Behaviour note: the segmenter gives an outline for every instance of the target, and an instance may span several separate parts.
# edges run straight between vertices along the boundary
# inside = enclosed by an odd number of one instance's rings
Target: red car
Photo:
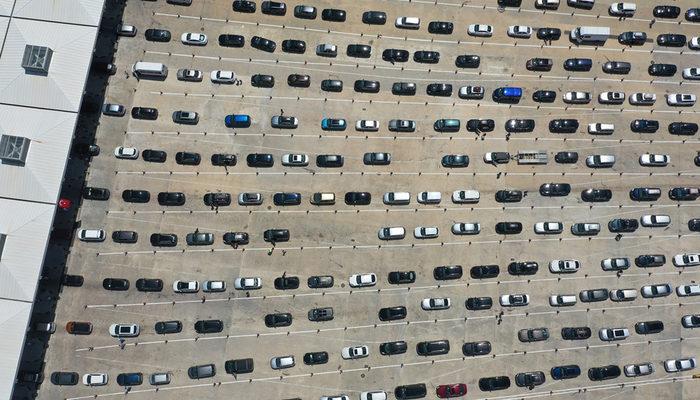
[[[439,385],[436,389],[437,396],[441,398],[448,398],[464,396],[467,392],[467,385],[463,383],[457,383],[459,384],[443,385]]]

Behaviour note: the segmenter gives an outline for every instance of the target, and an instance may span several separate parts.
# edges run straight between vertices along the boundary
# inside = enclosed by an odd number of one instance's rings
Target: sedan
[[[393,342],[385,342],[380,344],[379,348],[381,355],[391,355],[402,354],[406,353],[407,349],[407,343],[404,341],[395,341]]]
[[[413,56],[413,60],[418,63],[435,64],[439,62],[440,58],[440,53],[436,51],[428,51],[422,50],[420,51],[416,51]]]
[[[580,269],[580,261],[576,260],[552,260],[549,265],[549,268],[552,273],[574,273]]]
[[[365,153],[363,157],[363,161],[365,165],[389,165],[391,161],[391,154],[383,152],[371,152],[369,153]]]
[[[698,67],[695,67],[691,68],[687,68],[683,69],[682,74],[682,75],[684,79],[693,80],[700,80],[700,68]]]
[[[114,153],[115,157],[119,159],[137,159],[139,155],[138,149],[131,147],[125,147],[122,146],[115,148]]]
[[[310,87],[310,75],[294,74],[289,74],[287,80],[287,82],[290,87],[295,87],[306,88]]]
[[[470,36],[485,37],[491,37],[493,32],[493,28],[489,25],[479,24],[470,24],[467,31]]]
[[[700,284],[692,284],[690,285],[681,285],[677,287],[676,288],[676,292],[679,297],[696,296],[700,295]]]
[[[173,284],[173,288],[174,292],[179,293],[195,293],[199,291],[199,283],[196,281],[184,281],[176,280]]]
[[[432,356],[448,354],[450,349],[449,340],[435,340],[433,341],[425,341],[417,343],[416,348],[416,353],[421,356]]]
[[[542,385],[545,381],[545,377],[544,372],[540,371],[533,371],[531,372],[524,372],[516,374],[515,379],[516,385],[520,387],[527,387],[530,389],[532,389],[536,386]]]
[[[416,227],[414,231],[414,237],[418,239],[420,239],[437,238],[439,234],[439,231],[437,227]]]
[[[453,154],[449,155],[442,156],[441,162],[442,166],[448,168],[461,168],[468,167],[469,163],[469,159],[468,155],[464,154]]]
[[[472,235],[480,233],[480,223],[474,223],[468,222],[470,223],[456,223],[452,226],[451,230],[453,234],[458,235]]]
[[[490,377],[480,378],[478,382],[479,388],[482,391],[487,391],[504,390],[509,388],[511,384],[509,376],[497,376],[495,377]]]
[[[276,115],[271,118],[271,125],[273,128],[284,129],[296,129],[298,126],[298,120],[296,117],[290,116]]]
[[[591,100],[591,95],[589,92],[571,91],[573,92],[568,92],[564,94],[563,99],[564,102],[570,104],[588,104]]]
[[[462,347],[462,351],[465,356],[474,356],[485,355],[490,353],[492,349],[491,343],[488,341],[480,341],[476,342],[468,342],[464,343]]]
[[[687,315],[683,316],[681,320],[682,324],[683,327],[688,328],[696,328],[700,327],[700,314],[696,314],[692,315]]]
[[[614,341],[623,340],[629,337],[629,330],[626,328],[601,328],[599,331],[599,336],[600,340],[605,341]]]
[[[421,301],[421,308],[424,310],[441,310],[448,309],[451,304],[450,298],[426,298]]]
[[[375,132],[379,130],[379,122],[375,120],[358,120],[355,127],[357,131],[368,131]]]
[[[206,34],[196,33],[183,33],[181,36],[181,40],[183,44],[191,45],[204,46],[208,43],[208,39]]]
[[[696,101],[696,97],[694,94],[678,93],[672,93],[666,95],[667,103],[670,106],[693,106]]]
[[[219,70],[215,70],[210,73],[210,78],[213,83],[232,84],[236,81],[236,77],[234,71]]]
[[[105,103],[103,106],[102,111],[103,114],[108,116],[112,116],[121,117],[125,115],[126,108],[122,105],[118,104]]]
[[[608,228],[611,232],[616,233],[629,232],[633,232],[637,230],[639,225],[638,221],[636,219],[632,219],[616,218],[617,219],[610,220],[608,224]]]
[[[586,327],[565,327],[561,329],[562,339],[567,340],[585,340],[590,338],[592,332],[590,328]]]
[[[697,362],[695,357],[688,357],[690,358],[671,359],[664,361],[664,367],[667,373],[687,371],[696,368]]]
[[[282,369],[290,368],[295,366],[294,356],[291,355],[287,356],[273,357],[270,361],[271,368],[275,370]]]
[[[313,365],[326,364],[329,359],[328,353],[324,351],[319,352],[309,352],[304,354],[303,360],[306,365]]]
[[[236,278],[234,281],[234,288],[238,290],[254,290],[262,288],[262,279],[258,277],[243,277],[241,278]]]
[[[530,297],[526,294],[514,294],[510,295],[501,295],[499,299],[501,306],[525,306],[529,304]]]
[[[457,279],[461,278],[463,273],[461,265],[446,265],[444,266],[439,266],[434,268],[433,273],[433,277],[437,280],[450,280]]]
[[[261,37],[257,36],[253,36],[250,41],[251,47],[264,51],[271,53],[275,51],[276,47],[276,43],[274,41]]]
[[[581,192],[581,200],[588,202],[606,202],[611,200],[612,196],[612,191],[609,189],[597,189],[591,188],[585,190]]]
[[[530,38],[532,33],[532,28],[528,26],[524,26],[514,25],[509,27],[507,31],[508,36],[516,38]]]
[[[287,166],[307,166],[309,162],[309,157],[305,154],[284,154],[282,157],[282,165]]]
[[[108,333],[113,337],[119,338],[130,337],[135,337],[139,336],[140,330],[140,326],[137,324],[112,324],[109,328]]]
[[[405,319],[407,315],[406,307],[402,306],[396,306],[394,307],[389,307],[381,308],[378,314],[378,318],[382,321],[389,321]]]
[[[661,46],[670,47],[682,47],[686,45],[687,40],[685,35],[679,34],[674,34],[670,33],[668,34],[662,34],[658,35],[656,41],[657,45]]]
[[[177,79],[181,81],[194,82],[198,82],[202,81],[203,77],[202,71],[194,69],[179,69],[177,72]]]
[[[369,348],[365,344],[360,346],[351,346],[343,348],[341,352],[342,359],[357,359],[367,357],[369,354]]]
[[[380,84],[378,81],[366,80],[356,80],[354,84],[354,90],[359,93],[378,93],[380,90]]]
[[[644,363],[631,364],[625,365],[623,369],[626,377],[636,377],[650,375],[655,371],[654,365],[648,362]]]
[[[678,254],[673,257],[673,264],[677,267],[687,267],[700,266],[700,253],[688,253],[684,254]]]
[[[358,274],[352,275],[349,279],[349,283],[351,287],[364,287],[373,286],[376,284],[377,280],[376,274],[372,273],[367,273],[363,274]]]
[[[617,378],[621,375],[621,369],[616,365],[606,365],[608,366],[597,367],[593,367],[588,370],[588,376],[591,381],[599,381]]]
[[[467,392],[467,385],[463,383],[457,383],[459,384],[440,385],[436,387],[436,395],[440,398],[448,398],[459,397],[464,396]]]
[[[166,206],[181,206],[185,204],[186,198],[184,193],[180,192],[160,192],[158,195],[158,201],[159,205]]]
[[[675,75],[677,71],[677,66],[673,64],[657,63],[653,63],[648,68],[648,74],[651,76],[660,76],[669,77]]]
[[[534,226],[535,233],[540,234],[559,234],[563,232],[563,223],[559,222],[537,222]]]
[[[602,67],[603,72],[610,74],[628,74],[631,69],[631,65],[629,62],[613,61],[609,61],[604,63]]]
[[[87,386],[103,386],[107,384],[109,380],[108,374],[104,373],[90,373],[83,375],[82,380],[83,384]]]
[[[570,193],[571,189],[571,185],[567,183],[548,183],[540,185],[539,192],[541,196],[557,197],[566,196]]]
[[[599,94],[599,102],[602,104],[622,104],[626,97],[624,92],[605,91]]]
[[[265,325],[268,327],[284,327],[292,325],[292,315],[289,313],[273,313],[271,314],[267,314],[264,318]]]

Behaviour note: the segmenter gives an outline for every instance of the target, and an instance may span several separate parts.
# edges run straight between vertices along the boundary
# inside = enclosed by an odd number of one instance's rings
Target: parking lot
[[[656,45],[657,34],[699,35],[698,23],[652,17],[653,5],[642,2],[633,18],[621,19],[607,15],[611,0],[598,0],[592,10],[574,9],[562,2],[557,11],[536,10],[529,0],[519,9],[498,10],[495,0],[450,1],[314,1],[319,17],[311,21],[293,17],[297,1],[288,2],[285,16],[236,12],[229,2],[194,0],[190,7],[136,0],[127,4],[123,21],[138,28],[136,37],[120,37],[115,57],[118,72],[109,79],[106,101],[126,106],[126,117],[101,116],[96,138],[102,153],[92,159],[85,186],[109,188],[109,201],[82,200],[79,218],[82,229],[103,229],[108,237],[103,243],[73,242],[67,273],[85,277],[83,287],[63,287],[57,307],[56,331],[50,341],[39,399],[112,397],[165,398],[229,399],[234,398],[308,399],[345,394],[355,399],[365,391],[385,391],[392,400],[398,385],[425,383],[429,399],[442,384],[466,383],[466,399],[576,398],[693,399],[698,389],[691,372],[667,373],[663,361],[700,355],[699,330],[682,327],[681,317],[699,313],[700,297],[676,295],[676,287],[698,283],[700,268],[674,266],[674,255],[700,252],[700,234],[689,229],[688,220],[700,217],[700,201],[672,201],[667,192],[674,187],[698,187],[700,144],[696,135],[672,135],[666,127],[673,122],[698,122],[698,107],[670,107],[664,95],[676,93],[700,94],[700,81],[682,79],[681,69],[700,66],[697,50]],[[575,294],[588,289],[636,289],[666,282],[674,289],[669,296],[622,302],[580,302],[568,307],[550,307],[549,296]],[[655,366],[652,375],[591,382],[587,369],[612,364],[622,366],[647,362]],[[109,374],[109,384],[97,387],[53,385],[47,377],[54,371]],[[600,268],[603,259],[663,253],[664,266],[610,271]],[[614,218],[640,219],[643,215],[669,215],[671,222],[667,227],[639,227],[635,232],[616,234],[607,228]],[[613,35],[603,46],[574,45],[567,34],[578,26],[609,26]],[[653,106],[599,104],[598,94],[608,91],[656,93]],[[485,152],[545,152],[548,164],[485,163]],[[438,64],[382,61],[383,49],[439,51]],[[505,34],[509,25],[561,28],[562,40],[515,39]],[[174,281],[224,280],[228,289],[219,293],[173,293]],[[162,163],[115,158],[117,146],[164,150],[168,158]],[[165,64],[170,72],[164,81],[135,78],[130,69],[138,60]],[[425,357],[415,354],[417,342],[442,339],[450,340],[449,354]],[[490,93],[503,86],[522,87],[524,95],[517,104],[495,103]],[[515,374],[543,370],[547,382],[529,389],[515,385]],[[478,388],[481,377],[510,376],[510,388],[489,393]],[[138,338],[112,338],[107,329],[114,323],[140,324]],[[225,360],[254,358],[252,373],[232,375],[224,371]],[[632,47],[620,45],[615,36],[625,31],[645,31],[648,43]],[[527,343],[517,340],[520,329],[548,327],[549,340]],[[661,197],[655,201],[634,201],[628,193],[636,187],[661,187]],[[509,275],[508,264],[519,261],[536,261],[540,267],[535,275]],[[461,264],[464,276],[453,280],[435,280],[434,267]],[[576,133],[550,133],[550,119],[578,118]],[[570,183],[572,192],[566,197],[541,196],[540,184]],[[575,379],[553,380],[551,367],[578,364],[582,374]],[[488,355],[464,356],[463,343],[489,340],[493,348]],[[589,340],[562,340],[561,328],[587,326],[593,331]],[[249,168],[245,157],[251,153],[270,153],[275,161],[271,168]],[[507,133],[503,125],[511,119],[534,119],[534,132]],[[270,313],[291,313],[294,321],[288,327],[266,328],[264,317]],[[223,332],[198,335],[193,327],[197,320],[223,320]],[[650,77],[646,68],[652,63],[676,64],[679,72],[669,77]],[[571,274],[551,273],[551,260],[579,260],[581,269]],[[381,322],[377,314],[382,307],[406,306],[406,319]],[[188,247],[184,238],[191,232],[214,233],[214,245]],[[532,57],[550,57],[555,65],[550,72],[527,71],[525,62]],[[599,328],[628,328],[631,336],[621,341],[600,341]],[[592,70],[574,73],[561,67],[567,58],[592,58]],[[184,206],[160,206],[156,200],[158,192],[184,192]],[[139,292],[134,285],[138,278],[162,278],[164,286],[161,292]],[[343,154],[345,164],[339,168],[319,168],[314,160],[321,154]],[[611,189],[611,201],[583,202],[581,192],[589,188]],[[176,233],[177,247],[153,247],[148,239],[152,233]],[[188,367],[213,363],[217,370],[214,378],[189,379]],[[472,266],[498,264],[499,277],[484,279],[469,277]],[[239,84],[212,84],[208,74],[216,70],[234,70]],[[128,189],[148,190],[152,199],[142,204],[124,202],[120,193]],[[530,304],[521,308],[500,306],[500,295],[529,294]],[[482,101],[458,98],[460,86],[483,85],[486,95]],[[274,193],[300,192],[301,206],[274,206]],[[604,74],[602,64],[612,60],[632,63],[629,75]],[[660,334],[636,334],[636,322],[661,320],[666,328]],[[444,168],[440,159],[447,154],[468,154],[468,168]],[[231,206],[209,207],[202,200],[206,193],[231,193]],[[657,133],[634,133],[629,126],[633,119],[658,120]],[[433,122],[453,117],[462,121],[459,133],[435,132]],[[63,326],[70,321],[92,322],[93,330],[89,336],[68,334]],[[362,12],[380,9],[388,14],[386,25],[361,24]],[[391,118],[416,121],[415,133],[392,132],[386,127]],[[380,355],[379,344],[401,340],[408,342],[406,354]],[[180,109],[199,113],[198,125],[175,124],[170,115]],[[127,388],[117,385],[117,374],[143,372],[144,384]],[[143,39],[147,28],[169,29],[173,40],[164,44]],[[454,33],[438,36],[427,32],[429,21],[454,21]],[[219,34],[243,34],[247,43],[241,48],[219,47]],[[480,201],[466,204],[451,201],[454,190],[478,189]],[[671,157],[665,168],[639,165],[642,154],[662,154]],[[589,168],[584,160],[591,155],[615,155],[612,168]],[[179,40],[184,32],[204,33],[209,37],[207,46],[187,46]],[[562,222],[562,234],[537,235],[533,225],[545,221]],[[283,53],[280,43],[287,38],[306,41],[306,54]],[[569,227],[580,222],[601,224],[599,235],[573,235]],[[269,121],[277,114],[298,118],[297,129],[274,129]],[[253,119],[249,128],[226,128],[224,117],[244,113]],[[274,54],[251,48],[249,39],[257,35],[277,42]],[[131,118],[131,107],[155,107],[160,112],[156,121]],[[405,239],[384,241],[377,237],[381,227],[405,227]],[[262,239],[267,229],[289,229],[290,241],[272,244]],[[420,302],[427,298],[451,298],[452,306],[445,310],[424,310]],[[324,8],[346,9],[347,23],[324,21],[319,16]],[[323,322],[308,321],[308,310],[333,306],[334,319]],[[357,93],[352,85],[358,78],[380,82],[380,93]],[[450,227],[459,222],[480,223],[479,235],[454,235]],[[365,165],[362,157],[369,152],[390,152],[390,165]],[[281,157],[286,153],[309,155],[308,167],[282,166]],[[465,308],[467,297],[492,297],[493,308],[475,311]],[[494,26],[492,38],[467,36],[467,25],[476,23]],[[464,53],[481,56],[479,68],[456,68],[453,60]],[[278,291],[272,283],[280,276],[299,276],[299,289]],[[372,45],[371,58],[348,57],[345,48],[353,43]],[[408,205],[386,205],[381,200],[386,192],[410,192]],[[494,131],[467,132],[468,119],[494,119]],[[416,271],[415,283],[389,284],[389,271]],[[261,277],[262,289],[234,290],[234,278]],[[132,284],[127,292],[102,289],[104,278],[125,278]],[[368,345],[368,358],[342,360],[343,347]],[[393,21],[400,16],[420,16],[420,30],[397,29]],[[427,84],[448,83],[454,87],[451,97],[427,96]],[[506,189],[523,191],[522,202],[498,203],[494,193]],[[370,192],[370,205],[348,205],[343,200],[346,192]],[[175,163],[176,152],[199,152],[202,161],[196,167]],[[181,333],[155,334],[155,322],[181,320]],[[238,246],[225,245],[224,232],[248,232],[251,242]],[[591,92],[589,104],[566,104],[561,98],[570,91]],[[137,231],[137,244],[114,243],[110,236],[116,230]],[[202,70],[202,82],[182,82],[175,77],[179,68]],[[243,206],[235,201],[242,192],[262,193],[263,205]],[[349,276],[376,273],[375,286],[350,287]],[[415,96],[392,95],[393,82],[416,82]],[[500,221],[522,222],[522,233],[502,235],[494,227]],[[236,166],[213,166],[209,158],[216,153],[236,154]],[[308,288],[307,277],[326,275],[335,278],[331,288]],[[257,73],[275,76],[274,88],[252,87],[250,78]],[[344,131],[322,130],[323,118],[344,118],[349,126]],[[309,200],[315,192],[335,193],[335,205],[312,205]],[[273,371],[270,358],[294,355],[295,367]],[[537,103],[530,97],[538,88],[557,92],[554,103]],[[317,57],[315,46],[326,42],[338,46],[337,58]],[[304,353],[328,351],[327,364],[305,365]],[[322,79],[342,79],[343,91],[336,94],[319,89]],[[422,191],[441,192],[440,204],[420,204],[415,197]],[[615,124],[612,135],[589,135],[589,123]],[[154,372],[170,372],[170,385],[151,386],[147,377]],[[310,88],[290,87],[288,74],[309,74]],[[414,239],[415,227],[438,227],[438,238]],[[564,151],[579,152],[578,163],[555,163],[555,154]],[[357,120],[379,120],[378,132],[356,131]],[[684,11],[696,5],[689,0],[672,1]]]

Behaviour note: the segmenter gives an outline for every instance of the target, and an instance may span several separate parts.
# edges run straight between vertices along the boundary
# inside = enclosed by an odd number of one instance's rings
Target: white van
[[[317,192],[312,195],[311,200],[311,204],[318,205],[331,205],[335,204],[335,194],[331,192]]]
[[[391,205],[405,205],[410,203],[410,193],[406,192],[388,192],[384,194],[383,199],[384,204]]]
[[[80,229],[78,232],[78,239],[82,241],[89,242],[101,242],[105,240],[105,234],[104,230],[100,229]]]
[[[590,123],[588,126],[588,132],[591,134],[598,134],[609,135],[613,133],[615,128],[614,124],[606,123]]]
[[[613,166],[615,162],[615,155],[591,155],[586,158],[586,165],[591,168],[609,168]]]
[[[410,29],[419,29],[420,25],[420,18],[414,17],[400,17],[395,20],[395,25],[397,28]]]
[[[145,62],[136,62],[132,67],[132,71],[135,77],[140,78],[146,78],[157,79],[166,78],[168,74],[168,67],[161,63]]]
[[[609,10],[609,14],[613,16],[618,16],[629,17],[633,16],[636,10],[636,4],[634,3],[617,2],[610,5]]]
[[[384,227],[379,229],[378,234],[378,238],[382,240],[397,240],[405,238],[405,227]]]
[[[425,191],[427,192],[423,192],[419,193],[417,197],[417,201],[422,204],[439,204],[441,200],[441,192],[435,192]]]

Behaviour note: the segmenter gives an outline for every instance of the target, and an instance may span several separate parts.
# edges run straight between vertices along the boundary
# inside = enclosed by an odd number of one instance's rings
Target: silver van
[[[136,62],[132,67],[132,72],[136,78],[155,79],[163,79],[167,77],[168,73],[168,67],[161,63],[145,62]]]

